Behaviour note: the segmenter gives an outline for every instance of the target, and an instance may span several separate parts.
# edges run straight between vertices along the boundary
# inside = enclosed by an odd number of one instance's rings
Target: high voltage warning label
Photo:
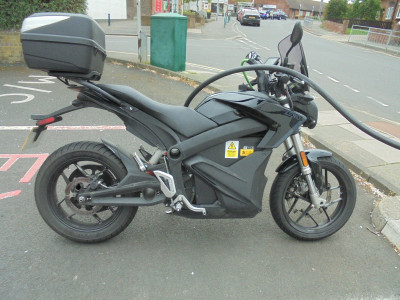
[[[239,141],[227,141],[225,147],[225,158],[238,158],[239,148]]]

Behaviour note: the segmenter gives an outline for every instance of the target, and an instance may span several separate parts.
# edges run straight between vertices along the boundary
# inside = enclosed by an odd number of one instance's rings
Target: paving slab
[[[400,151],[384,144],[383,143],[376,140],[355,140],[357,141],[352,141],[361,148],[380,158],[386,162],[388,164],[395,164],[399,162],[400,162]],[[400,180],[396,182],[400,183]]]

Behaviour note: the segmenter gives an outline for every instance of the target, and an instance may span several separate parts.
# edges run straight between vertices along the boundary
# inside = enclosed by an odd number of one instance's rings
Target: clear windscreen
[[[303,49],[301,42],[295,46],[291,51],[288,56],[288,64],[293,65],[293,69],[301,73],[306,76],[308,76],[308,71],[305,57]],[[278,45],[278,50],[280,54],[281,58],[281,62],[283,63],[286,56],[287,51],[289,50],[292,45],[291,41],[290,40],[290,35],[289,35],[281,41]]]

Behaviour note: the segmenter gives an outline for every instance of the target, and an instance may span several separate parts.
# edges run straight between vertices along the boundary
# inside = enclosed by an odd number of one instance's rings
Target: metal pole
[[[216,21],[218,21],[219,9],[219,0],[217,0],[217,12]]]
[[[138,54],[139,62],[142,62],[141,43],[142,42],[141,37],[142,30],[141,27],[141,0],[137,0],[137,15],[138,33]]]
[[[110,26],[111,25],[110,14],[109,12],[108,17],[108,26]]]
[[[366,48],[367,41],[368,43],[371,28],[369,26],[368,28],[368,32],[366,40],[364,45]]]
[[[321,9],[323,0],[321,0],[319,10],[319,21],[321,18]]]
[[[391,30],[390,29],[390,34],[388,38],[388,41],[386,45],[386,51],[387,51],[390,44],[390,43],[392,36],[393,31]]]

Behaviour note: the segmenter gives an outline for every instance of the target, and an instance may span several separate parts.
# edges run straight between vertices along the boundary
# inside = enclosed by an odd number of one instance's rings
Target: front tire
[[[318,240],[332,235],[345,225],[352,213],[356,202],[356,188],[354,180],[348,169],[339,161],[332,157],[319,158],[319,162],[322,168],[323,182],[323,191],[319,197],[326,199],[326,205],[318,209],[312,207],[308,194],[308,186],[304,178],[300,172],[300,168],[293,168],[286,172],[278,174],[272,186],[270,194],[270,205],[271,213],[276,223],[284,232],[293,237],[300,240]]]
[[[104,144],[92,142],[79,142],[64,146],[51,154],[40,169],[35,184],[35,199],[37,207],[43,219],[53,230],[62,236],[74,241],[89,243],[105,241],[121,233],[131,222],[137,211],[138,207],[126,207],[94,206],[79,204],[79,191],[87,189],[92,182],[100,182],[96,189],[103,189],[118,184],[127,173],[123,164]]]

